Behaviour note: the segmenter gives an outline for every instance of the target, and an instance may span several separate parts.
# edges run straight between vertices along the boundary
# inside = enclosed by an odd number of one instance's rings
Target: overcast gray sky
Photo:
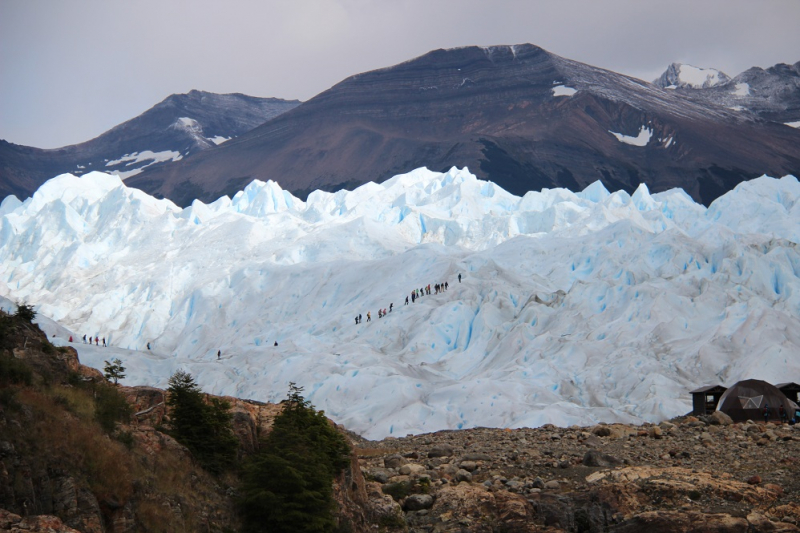
[[[221,93],[238,92],[256,96],[306,100],[353,74],[402,62],[437,48],[477,45],[532,43],[564,57],[652,81],[673,61],[719,69],[732,76],[751,67],[800,62],[800,0],[358,0],[0,0],[0,137],[13,143],[49,148],[86,141],[148,109],[171,94],[196,89]]]

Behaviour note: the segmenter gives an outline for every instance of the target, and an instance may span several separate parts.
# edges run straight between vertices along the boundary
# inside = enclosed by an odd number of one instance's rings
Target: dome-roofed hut
[[[764,420],[765,407],[769,406],[769,420],[780,421],[779,406],[783,405],[787,417],[791,418],[798,406],[790,400],[776,387],[762,380],[750,379],[739,382],[727,389],[720,399],[717,409],[730,416],[734,421],[739,422],[747,420]]]

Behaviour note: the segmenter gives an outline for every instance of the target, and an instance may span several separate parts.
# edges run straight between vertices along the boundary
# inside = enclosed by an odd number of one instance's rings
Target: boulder
[[[422,465],[411,463],[404,465],[400,467],[399,472],[402,475],[406,475],[417,476],[425,472],[426,468]]]
[[[728,415],[720,411],[714,411],[709,417],[710,423],[716,425],[729,425],[733,424],[732,418]]]
[[[452,445],[444,443],[436,445],[429,451],[428,456],[429,458],[446,457],[451,457],[454,453],[454,449]]]
[[[404,509],[411,511],[415,511],[425,509],[430,509],[434,503],[434,497],[428,494],[412,494],[406,498],[403,505]]]
[[[465,470],[469,472],[472,472],[477,469],[477,463],[474,461],[463,461],[459,464],[460,468]]]
[[[455,475],[455,479],[459,482],[465,481],[466,482],[471,482],[472,480],[472,474],[469,472],[463,469],[459,469]]]
[[[406,459],[399,455],[395,454],[396,455],[391,455],[384,458],[384,467],[389,468],[399,468],[407,463]]]
[[[615,457],[595,449],[591,449],[586,452],[583,458],[582,462],[584,466],[597,467],[609,467],[623,464],[623,461]]]

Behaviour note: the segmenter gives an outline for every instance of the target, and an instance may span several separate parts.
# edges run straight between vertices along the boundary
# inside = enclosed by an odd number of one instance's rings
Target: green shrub
[[[125,368],[122,364],[122,362],[119,358],[115,358],[110,362],[106,360],[104,368],[104,376],[108,381],[113,381],[115,385],[118,384],[119,379],[124,379],[126,376],[125,372]]]
[[[302,389],[291,383],[289,397],[280,415],[275,418],[272,430],[262,443],[259,451],[244,467],[240,502],[244,525],[243,531],[250,533],[266,531],[280,533],[335,532],[337,527],[334,519],[333,480],[350,462],[350,448],[343,436],[332,426],[321,411],[317,411],[301,396]]]
[[[16,384],[29,385],[32,383],[33,373],[29,366],[22,361],[15,358],[13,355],[0,353],[0,385],[7,386],[11,384]]]
[[[134,444],[134,440],[132,432],[128,431],[119,431],[115,436],[116,439],[124,445],[125,445],[127,449],[131,450]]]
[[[406,497],[411,493],[412,486],[410,482],[404,481],[386,484],[382,488],[383,493],[389,495],[396,501]]]
[[[105,383],[101,383],[96,386],[94,397],[95,399],[95,418],[105,432],[110,433],[114,431],[117,422],[127,423],[130,419],[132,412],[131,406],[127,401],[125,397],[117,388]]]
[[[30,305],[23,303],[17,305],[17,310],[14,316],[28,323],[32,323],[35,318],[37,314],[32,305]]]
[[[233,464],[238,447],[238,441],[232,431],[230,405],[227,401],[214,398],[207,404],[204,395],[189,373],[178,371],[169,379],[168,398],[167,403],[172,409],[170,414],[173,430],[173,436],[190,450],[199,463],[208,471],[217,474]]]

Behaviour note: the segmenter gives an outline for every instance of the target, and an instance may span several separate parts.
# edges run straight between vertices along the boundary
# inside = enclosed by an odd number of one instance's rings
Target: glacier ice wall
[[[446,173],[418,170],[351,191],[313,192],[304,203],[273,183],[255,181],[239,193],[208,205],[198,202],[185,209],[125,186],[117,177],[98,173],[54,177],[23,203],[10,196],[0,206],[0,296],[36,304],[38,312],[77,334],[106,336],[112,349],[75,344],[84,362],[100,368],[113,352],[129,368],[126,383],[162,386],[177,368],[189,370],[206,391],[268,401],[282,400],[290,380],[305,387],[307,397],[336,421],[369,438],[474,426],[508,427],[583,424],[601,421],[653,421],[686,413],[690,408],[688,391],[699,385],[758,378],[773,382],[800,381],[800,184],[794,177],[762,178],[741,184],[706,209],[679,189],[651,195],[643,184],[632,194],[608,192],[598,181],[579,194],[558,188],[515,197],[494,184],[455,167]],[[403,305],[411,289],[446,281],[450,290]],[[392,302],[395,308],[385,319],[376,314]]]

